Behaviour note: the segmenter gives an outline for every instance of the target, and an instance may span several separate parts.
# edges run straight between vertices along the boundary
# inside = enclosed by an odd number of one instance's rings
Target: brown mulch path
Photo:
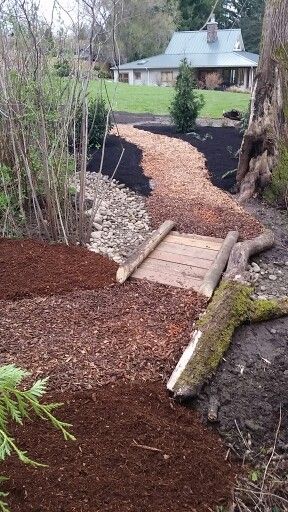
[[[230,501],[236,474],[239,470],[239,466],[225,461],[226,450],[218,436],[203,426],[197,414],[182,407],[169,400],[161,384],[120,383],[88,392],[54,396],[57,401],[64,401],[65,405],[57,415],[72,423],[77,442],[64,442],[59,433],[43,422],[27,423],[18,429],[20,445],[36,460],[47,463],[48,467],[35,469],[22,464],[13,457],[1,465],[1,474],[8,474],[11,479],[3,484],[3,489],[10,492],[8,499],[12,512],[185,512],[214,512],[217,506],[225,505]],[[147,445],[158,450],[147,449]]]
[[[114,283],[117,269],[117,264],[82,247],[55,244],[51,245],[33,240],[20,240],[0,238],[0,299],[20,299],[24,297],[59,294],[77,289],[95,289]]]
[[[81,389],[106,384],[117,379],[142,380],[164,379],[169,375],[183,349],[187,345],[193,322],[204,308],[205,300],[194,292],[141,281],[127,282],[124,286],[113,286],[91,291],[80,291],[60,297],[42,297],[17,301],[0,301],[0,350],[1,364],[14,363],[33,372],[33,376],[50,376],[53,389]]]
[[[177,229],[187,232],[195,232],[203,235],[225,237],[229,230],[239,229],[241,238],[251,238],[258,235],[262,230],[261,224],[241,208],[230,195],[214,186],[210,180],[204,156],[187,142],[182,140],[137,129],[130,125],[119,125],[120,135],[128,141],[137,145],[143,152],[142,166],[145,174],[153,179],[155,187],[152,194],[147,200],[147,206],[155,226],[168,218],[177,221]]]

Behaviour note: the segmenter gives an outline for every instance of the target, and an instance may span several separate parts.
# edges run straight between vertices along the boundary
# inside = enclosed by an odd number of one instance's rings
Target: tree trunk
[[[266,5],[263,24],[261,53],[251,100],[251,113],[248,128],[245,132],[240,152],[237,176],[237,182],[239,190],[239,201],[242,202],[251,197],[255,190],[260,190],[270,183],[273,170],[281,158],[280,149],[282,145],[287,145],[288,137],[288,0],[266,0]]]

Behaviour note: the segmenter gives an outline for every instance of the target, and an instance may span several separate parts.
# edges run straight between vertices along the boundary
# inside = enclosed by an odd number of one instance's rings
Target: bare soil
[[[42,296],[65,293],[77,289],[95,289],[114,283],[117,269],[117,264],[82,247],[70,247],[60,244],[51,245],[34,240],[24,239],[19,240],[13,239],[0,238],[0,299],[20,299],[24,297]]]
[[[76,442],[65,443],[60,434],[42,422],[28,423],[15,432],[23,449],[27,450],[34,459],[47,463],[48,467],[35,469],[25,466],[13,458],[1,465],[1,472],[11,477],[2,487],[9,492],[9,504],[14,512],[149,512],[215,512],[217,505],[225,505],[231,500],[232,490],[239,467],[225,461],[226,450],[219,437],[203,427],[196,413],[184,409],[169,400],[161,384],[130,384],[118,383],[88,392],[56,396],[52,398],[65,402],[65,406],[58,412],[59,416],[73,424],[73,431],[77,438]]]

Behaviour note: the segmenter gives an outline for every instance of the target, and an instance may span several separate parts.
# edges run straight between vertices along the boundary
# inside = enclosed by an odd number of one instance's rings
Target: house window
[[[141,80],[142,75],[141,72],[137,71],[135,71],[135,79],[137,80]]]
[[[171,71],[164,71],[166,72],[161,72],[161,82],[164,83],[172,83],[173,81],[173,72]]]
[[[129,74],[127,73],[119,73],[119,80],[120,82],[129,83]]]

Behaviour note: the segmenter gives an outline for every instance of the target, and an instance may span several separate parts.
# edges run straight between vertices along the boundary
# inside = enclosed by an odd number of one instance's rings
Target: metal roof
[[[241,29],[226,29],[224,30],[218,29],[217,34],[217,40],[211,44],[207,42],[207,30],[197,31],[188,31],[174,32],[170,42],[164,54],[199,54],[210,54],[232,52],[238,46],[238,50],[245,50],[241,33]]]
[[[120,65],[118,70],[129,70],[164,69],[178,69],[183,59],[186,58],[190,65],[194,68],[232,68],[257,67],[258,61],[258,55],[247,52],[232,51],[228,53],[194,54],[163,54],[140,60]],[[113,69],[117,69],[115,66]]]

